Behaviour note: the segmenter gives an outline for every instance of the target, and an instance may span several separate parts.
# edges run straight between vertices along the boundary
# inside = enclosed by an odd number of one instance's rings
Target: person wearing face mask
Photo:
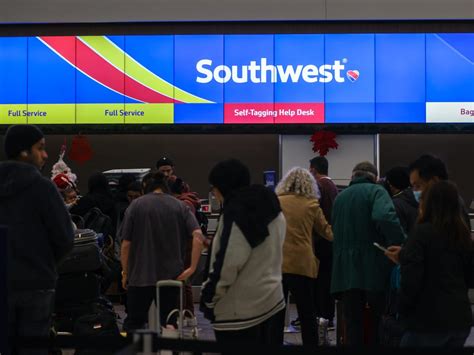
[[[410,177],[410,181],[415,199],[419,202],[422,193],[431,185],[440,181],[445,181],[449,179],[448,172],[445,164],[442,160],[435,156],[427,154],[424,154],[409,165]],[[466,225],[470,226],[470,221],[467,209],[463,199],[459,196],[461,207],[461,213]]]
[[[468,226],[462,219],[461,207],[457,189],[454,183],[444,180],[431,184],[423,191],[420,212],[417,222],[404,246],[389,246],[385,255],[400,266],[399,314],[405,330],[401,342],[400,347],[431,347],[462,348],[471,331],[472,317],[468,293],[468,289],[473,287],[474,276],[473,251],[473,244]]]

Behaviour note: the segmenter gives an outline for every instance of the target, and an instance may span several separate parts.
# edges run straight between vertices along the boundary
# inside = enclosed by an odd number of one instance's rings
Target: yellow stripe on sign
[[[213,103],[213,102],[199,97],[185,91],[174,86],[165,80],[155,74],[141,64],[111,41],[106,36],[79,36],[80,39],[102,57],[127,75],[141,84],[161,94],[185,103]]]
[[[123,109],[124,111],[124,104],[77,104],[76,107],[77,114],[76,121],[77,124],[123,124],[124,122]]]
[[[27,104],[0,104],[0,125],[7,124],[27,124]]]
[[[171,124],[175,121],[173,120],[174,112],[174,104],[168,103],[156,103],[154,104],[125,104],[124,116],[125,118],[125,124]]]
[[[125,67],[124,52],[115,44],[104,36],[78,36],[78,38],[92,49],[107,61],[124,73]]]
[[[27,119],[28,124],[75,124],[75,104],[28,104],[28,108]]]

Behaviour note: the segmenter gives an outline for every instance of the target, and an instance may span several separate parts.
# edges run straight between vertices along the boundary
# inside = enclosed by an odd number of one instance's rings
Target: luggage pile
[[[104,242],[102,235],[90,229],[79,229],[75,231],[74,249],[58,267],[59,277],[56,292],[55,312],[54,323],[56,332],[68,332],[77,335],[118,335],[119,331],[116,321],[117,317],[114,311],[112,303],[104,296],[116,270],[111,270],[110,264],[103,252]]]

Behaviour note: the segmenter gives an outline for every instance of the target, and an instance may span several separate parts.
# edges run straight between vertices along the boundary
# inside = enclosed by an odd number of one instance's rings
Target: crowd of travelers
[[[376,167],[371,162],[360,162],[353,167],[350,185],[340,189],[328,175],[329,164],[325,156],[312,158],[307,168],[295,167],[286,173],[274,190],[252,182],[248,166],[236,159],[223,160],[214,166],[208,176],[211,191],[222,206],[217,229],[209,246],[200,208],[200,198],[182,178],[176,175],[173,161],[166,156],[158,160],[154,169],[138,182],[134,176],[124,175],[113,194],[104,173],[97,173],[88,178],[88,192],[82,197],[77,187],[77,179],[64,162],[62,153],[50,179],[40,173],[47,158],[43,133],[34,125],[15,125],[8,128],[4,141],[4,151],[8,160],[0,163],[0,224],[8,227],[8,336],[48,336],[51,327],[58,266],[73,248],[75,230],[97,209],[110,220],[106,233],[112,236],[121,270],[116,280],[126,296],[126,318],[122,329],[130,334],[147,326],[149,308],[156,296],[156,282],[162,280],[181,280],[185,285],[185,309],[195,314],[190,280],[196,271],[203,248],[209,249],[199,309],[212,325],[217,341],[224,344],[240,342],[280,345],[284,342],[285,311],[290,293],[299,317],[291,323],[301,327],[303,346],[329,345],[317,335],[322,319],[331,329],[335,321],[335,301],[341,306],[337,325],[344,328],[344,346],[391,345],[405,347],[462,347],[470,333],[472,318],[468,289],[474,287],[473,245],[467,209],[454,183],[450,181],[445,163],[433,155],[422,155],[407,167],[393,167],[381,179]],[[161,324],[167,324],[169,314],[179,304],[176,289],[164,288],[160,294]],[[43,354],[47,353],[22,349],[20,354]],[[400,332],[387,325],[389,321],[395,322]]]

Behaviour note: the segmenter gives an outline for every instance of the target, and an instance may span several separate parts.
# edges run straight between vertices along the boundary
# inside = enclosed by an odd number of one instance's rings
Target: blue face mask
[[[420,201],[422,191],[413,191],[413,195],[414,195],[416,201],[419,203]]]

